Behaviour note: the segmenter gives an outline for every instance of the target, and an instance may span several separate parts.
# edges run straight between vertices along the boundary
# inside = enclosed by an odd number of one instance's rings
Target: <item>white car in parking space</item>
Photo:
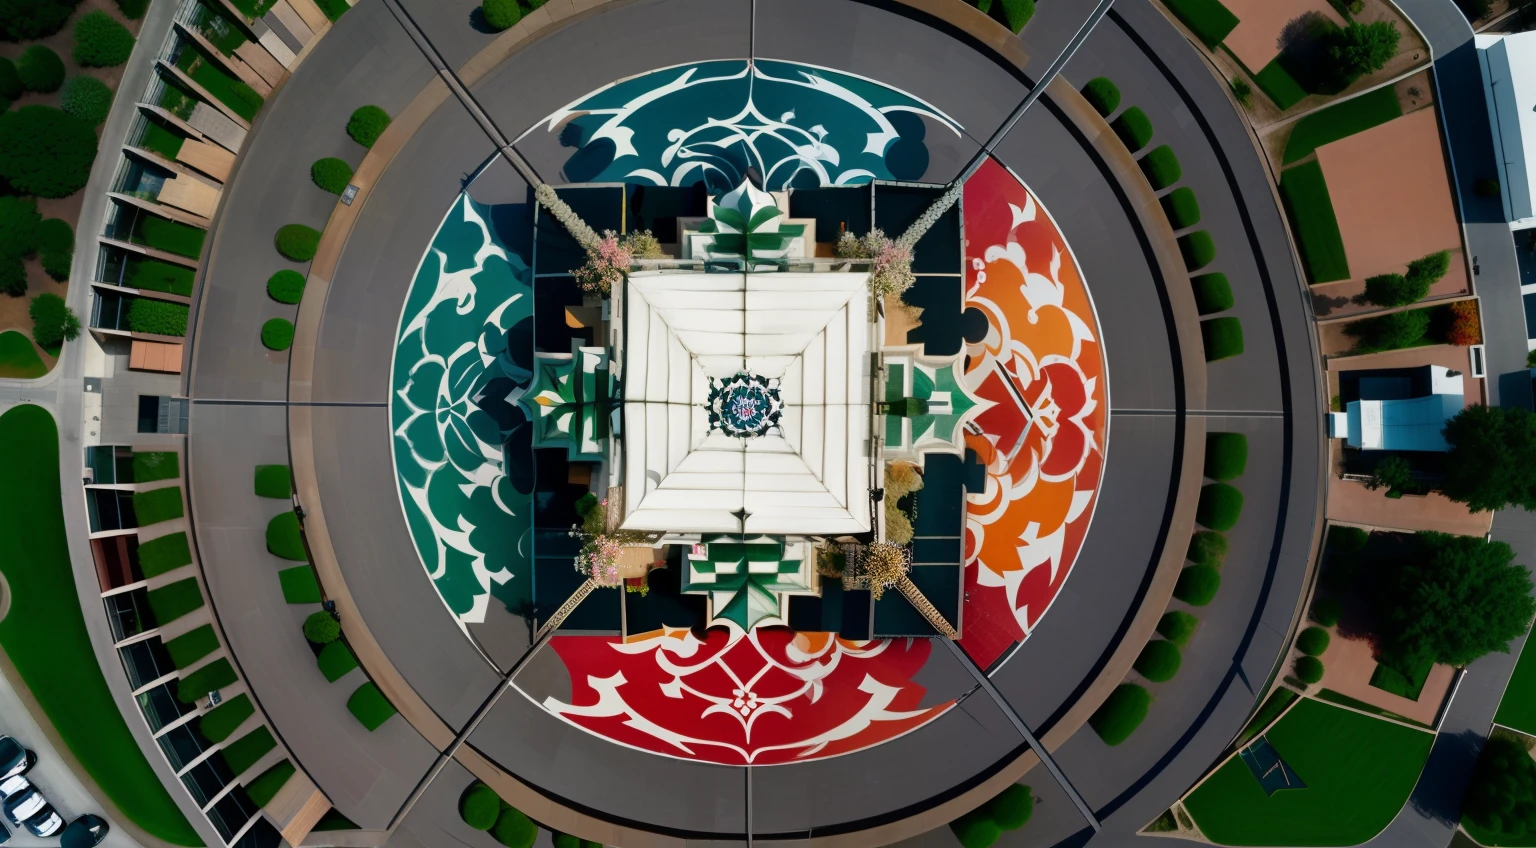
[[[30,781],[20,773],[0,780],[0,801],[7,801],[33,786]]]
[[[29,788],[4,802],[4,811],[13,824],[24,827],[38,837],[47,837],[53,835],[63,828],[63,821],[41,793],[34,788]]]

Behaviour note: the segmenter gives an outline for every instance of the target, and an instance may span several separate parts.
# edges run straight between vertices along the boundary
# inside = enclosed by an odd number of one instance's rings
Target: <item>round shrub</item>
[[[1139,684],[1123,683],[1116,688],[1099,708],[1089,719],[1089,724],[1106,744],[1113,746],[1119,745],[1128,738],[1146,717],[1151,699],[1150,693]]]
[[[60,198],[70,195],[84,186],[97,151],[97,137],[91,125],[57,109],[40,105],[29,105],[15,111],[0,114],[0,175],[18,192],[49,198]]]
[[[331,613],[323,610],[312,613],[306,617],[303,626],[303,632],[307,640],[313,643],[323,645],[336,641],[340,635],[341,629],[339,623]]]
[[[1209,265],[1214,259],[1216,255],[1216,249],[1213,238],[1207,230],[1200,230],[1184,235],[1178,239],[1182,257],[1185,262],[1187,270],[1194,271]]]
[[[1189,187],[1180,187],[1161,198],[1160,203],[1173,229],[1179,230],[1194,226],[1199,223],[1202,217],[1197,197]]]
[[[353,140],[366,148],[371,148],[390,123],[390,116],[380,107],[373,105],[364,105],[353,112],[346,126],[346,131]]]
[[[113,67],[126,63],[134,45],[134,38],[128,29],[105,12],[98,10],[84,15],[76,24],[73,31],[75,44],[73,53],[76,63],[88,67]]]
[[[38,250],[43,253],[71,252],[74,248],[74,233],[68,221],[56,218],[42,220],[37,229],[37,240]]]
[[[499,796],[485,784],[475,780],[462,794],[459,803],[459,812],[462,820],[472,828],[489,832],[497,823],[501,807]]]
[[[1330,627],[1337,624],[1342,614],[1342,603],[1338,598],[1331,596],[1323,596],[1314,600],[1310,613],[1310,618],[1317,623],[1325,627]]]
[[[28,286],[27,273],[24,261],[21,257],[0,254],[0,290],[13,297],[20,297],[26,293]]]
[[[1190,278],[1199,314],[1204,315],[1220,312],[1232,308],[1235,301],[1226,275],[1218,272],[1198,275]]]
[[[296,304],[300,302],[306,283],[306,278],[298,272],[290,269],[286,269],[277,272],[269,279],[267,290],[270,297],[277,302],[287,304]]]
[[[328,157],[316,161],[311,167],[311,178],[315,185],[328,192],[339,195],[345,190],[353,175],[353,170],[346,162],[338,158]]]
[[[292,344],[294,332],[294,325],[286,319],[280,318],[273,318],[264,323],[261,332],[261,340],[264,346],[271,350],[280,351],[288,349]]]
[[[23,257],[33,255],[40,246],[42,219],[37,210],[35,199],[12,196],[0,196],[0,256]]]
[[[1035,0],[999,0],[1006,24],[1011,31],[1016,34],[1020,32],[1032,17],[1035,12]]]
[[[1199,620],[1194,616],[1188,613],[1180,611],[1169,611],[1164,614],[1157,625],[1157,632],[1169,641],[1181,648],[1186,647],[1199,625]]]
[[[1197,511],[1197,521],[1202,525],[1211,529],[1224,532],[1231,529],[1239,519],[1244,502],[1242,492],[1225,483],[1206,484],[1202,489]]]
[[[1166,144],[1155,148],[1140,160],[1141,168],[1154,189],[1160,190],[1176,183],[1182,178],[1182,171],[1179,161],[1171,148]]]
[[[1016,830],[1028,822],[1032,815],[1034,799],[1028,785],[1014,784],[1006,788],[986,806],[991,819],[1004,831]]]
[[[583,841],[573,835],[559,832],[552,832],[552,842],[555,848],[582,848]]]
[[[320,232],[310,227],[300,224],[290,224],[282,227],[276,233],[275,244],[279,253],[292,261],[307,262],[313,258],[318,248]]]
[[[33,339],[42,347],[50,349],[77,337],[81,328],[78,318],[59,295],[46,293],[34,297],[29,307],[29,314],[33,322]]]
[[[1203,606],[1209,604],[1219,589],[1220,583],[1220,572],[1210,566],[1190,566],[1183,569],[1174,590],[1174,596],[1180,600],[1193,606]]]
[[[1199,531],[1192,535],[1187,554],[1188,559],[1196,564],[1217,567],[1221,565],[1228,550],[1228,541],[1223,534],[1213,531]]]
[[[138,20],[142,18],[147,10],[149,0],[116,0],[116,4],[124,16],[130,20]]]
[[[71,272],[73,259],[73,251],[61,253],[46,253],[41,256],[41,264],[45,272],[54,280],[61,281],[67,280]]]
[[[1423,277],[1411,279],[1401,274],[1390,273],[1370,277],[1365,280],[1365,299],[1375,305],[1386,307],[1404,306],[1416,302],[1425,296],[1429,291],[1432,281]]]
[[[482,13],[487,24],[496,31],[503,31],[517,24],[521,17],[521,10],[516,0],[484,0],[481,6]]]
[[[1331,641],[1329,633],[1321,627],[1311,626],[1304,629],[1298,636],[1296,643],[1297,648],[1305,654],[1311,656],[1320,656],[1325,652]]]
[[[72,78],[64,85],[60,97],[63,111],[93,126],[99,125],[106,120],[113,100],[113,92],[106,84],[93,77],[81,75]]]
[[[987,848],[995,843],[1001,834],[1001,828],[991,818],[980,811],[973,811],[950,824],[951,830],[963,848]]]
[[[1143,149],[1151,140],[1154,133],[1153,126],[1146,114],[1138,107],[1133,106],[1126,110],[1111,123],[1111,128],[1123,144],[1133,153]]]
[[[34,92],[45,93],[56,91],[64,81],[65,67],[58,54],[46,46],[36,44],[26,48],[17,63],[17,70],[21,81],[26,90]]]
[[[0,96],[8,100],[14,100],[22,94],[24,88],[14,63],[8,58],[0,56]]]
[[[526,815],[513,807],[505,807],[501,811],[491,832],[496,841],[507,848],[531,848],[537,839],[538,829]]]
[[[1240,433],[1224,432],[1209,433],[1206,439],[1205,476],[1220,481],[1227,481],[1242,475],[1245,471],[1248,454],[1248,446],[1246,435]]]
[[[1158,639],[1147,642],[1134,664],[1135,670],[1151,682],[1164,682],[1173,678],[1181,667],[1182,658],[1178,647],[1170,641]]]
[[[1100,76],[1092,79],[1082,88],[1082,94],[1089,103],[1100,115],[1106,118],[1118,108],[1121,101],[1121,94],[1117,86],[1109,78]]]
[[[1324,664],[1314,656],[1302,656],[1297,659],[1294,667],[1297,678],[1307,685],[1317,684],[1324,676]]]

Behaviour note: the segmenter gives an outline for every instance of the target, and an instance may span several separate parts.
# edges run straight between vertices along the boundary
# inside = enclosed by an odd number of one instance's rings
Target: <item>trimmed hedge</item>
[[[224,746],[222,753],[231,772],[237,776],[248,770],[267,753],[276,747],[276,742],[271,733],[264,725],[249,732],[231,744]]]
[[[1342,614],[1343,604],[1338,598],[1331,596],[1324,596],[1315,599],[1311,607],[1310,614],[1311,620],[1325,627],[1330,627],[1337,624]]]
[[[1191,539],[1187,554],[1188,559],[1198,565],[1205,565],[1213,567],[1220,567],[1228,551],[1228,542],[1225,536],[1218,532],[1209,530],[1195,532]]]
[[[269,552],[283,559],[307,563],[309,559],[303,544],[300,525],[296,514],[289,510],[274,516],[268,523],[265,536],[267,548]]]
[[[1240,517],[1244,501],[1242,492],[1227,483],[1217,483],[1207,484],[1202,487],[1196,518],[1201,525],[1211,529],[1223,532],[1230,530],[1236,524]]]
[[[58,218],[50,218],[42,221],[37,228],[38,248],[42,255],[42,264],[45,271],[49,276],[58,281],[67,280],[71,269],[75,242],[74,231],[68,222]]]
[[[135,297],[130,305],[128,315],[129,329],[134,332],[170,336],[185,337],[189,315],[189,306],[145,297]]]
[[[97,136],[91,125],[58,109],[41,105],[30,105],[0,115],[0,176],[7,180],[15,191],[47,198],[62,198],[74,193],[86,184],[97,150]]]
[[[180,680],[178,684],[178,700],[190,704],[211,692],[238,682],[238,677],[228,659],[220,658],[203,666]]]
[[[306,284],[306,279],[304,275],[291,269],[285,269],[277,272],[269,279],[267,289],[269,296],[275,301],[285,304],[299,304]]]
[[[163,643],[177,668],[184,669],[219,648],[218,638],[210,624],[205,624]]]
[[[375,730],[397,712],[371,680],[359,686],[348,699],[347,708],[358,721],[371,732]]]
[[[1111,746],[1117,746],[1126,740],[1146,717],[1151,701],[1150,693],[1141,685],[1130,683],[1121,683],[1089,719],[1089,724],[1105,743]]]
[[[1140,160],[1141,169],[1155,190],[1159,190],[1172,186],[1182,178],[1182,168],[1172,149],[1166,144],[1153,149]]]
[[[1296,677],[1304,683],[1310,685],[1320,682],[1324,675],[1324,664],[1314,656],[1302,656],[1297,659],[1294,666]]]
[[[16,62],[18,75],[25,89],[32,92],[47,93],[57,91],[64,81],[65,67],[57,52],[41,44],[35,44],[28,47]]]
[[[1180,648],[1186,647],[1199,626],[1198,618],[1188,613],[1180,611],[1170,611],[1165,613],[1159,621],[1156,629],[1158,634]]]
[[[63,111],[93,126],[99,125],[105,121],[109,113],[113,98],[113,92],[105,83],[91,76],[81,75],[69,79],[61,91],[60,100]]]
[[[1205,606],[1211,602],[1219,589],[1220,583],[1220,572],[1209,566],[1196,565],[1183,568],[1174,590],[1174,596],[1180,600],[1193,606]]]
[[[259,807],[263,807],[272,800],[296,771],[294,764],[289,760],[285,759],[263,772],[245,786],[247,796]]]
[[[179,532],[140,543],[137,553],[141,571],[146,578],[151,578],[191,564],[192,560],[187,533]]]
[[[292,495],[291,473],[288,465],[260,465],[255,467],[254,482],[254,493],[260,497],[276,499],[290,499]]]
[[[1248,455],[1248,442],[1245,434],[1228,432],[1213,432],[1207,434],[1206,441],[1205,476],[1220,481],[1228,481],[1240,476],[1245,472]]]
[[[999,0],[1005,23],[1014,34],[1019,34],[1032,18],[1035,12],[1035,0]]]
[[[171,520],[182,517],[184,513],[180,486],[172,486],[153,490],[133,493],[133,507],[140,527]]]
[[[356,142],[366,148],[371,148],[391,122],[390,116],[380,107],[373,105],[365,105],[355,110],[350,117],[346,127],[347,134]]]
[[[1121,101],[1121,93],[1116,85],[1109,78],[1100,76],[1092,79],[1082,88],[1081,92],[1090,105],[1102,116],[1106,118],[1115,112]]]
[[[315,185],[332,194],[341,195],[349,183],[353,175],[353,169],[343,160],[333,157],[325,157],[314,162],[311,168],[311,178]]]
[[[1406,277],[1400,274],[1390,273],[1367,278],[1365,282],[1365,299],[1375,305],[1386,307],[1404,306],[1422,299],[1429,291],[1432,281],[1425,277]]]
[[[1234,316],[1227,316],[1202,320],[1201,328],[1205,357],[1208,362],[1217,361],[1239,355],[1244,352],[1244,339],[1240,319]]]
[[[1150,142],[1154,133],[1153,125],[1142,109],[1133,106],[1121,113],[1111,124],[1112,129],[1123,144],[1133,153],[1138,152]]]
[[[1022,784],[1011,784],[989,802],[986,806],[991,818],[1005,831],[1016,830],[1026,824],[1032,816],[1034,800],[1030,787]]]
[[[298,262],[308,262],[313,258],[318,248],[320,232],[310,227],[300,224],[289,224],[280,228],[275,235],[275,245],[279,253],[291,260]]]
[[[74,40],[73,57],[78,64],[87,67],[113,67],[124,64],[128,59],[135,42],[134,37],[126,27],[100,9],[84,15],[75,25],[73,31]]]
[[[189,297],[193,290],[196,272],[189,268],[153,259],[139,258],[131,261],[132,266],[124,282],[125,286],[141,290],[165,292]]]
[[[1199,230],[1180,237],[1178,241],[1182,257],[1186,265],[1186,269],[1192,272],[1200,269],[1210,264],[1216,256],[1216,248],[1213,238],[1207,230]]]
[[[140,233],[146,246],[190,258],[199,258],[207,234],[204,230],[185,224],[152,216],[141,219]]]
[[[1167,0],[1167,6],[1194,34],[1208,49],[1215,50],[1240,22],[1239,18],[1217,0]]]
[[[227,738],[254,713],[254,707],[248,696],[244,693],[225,701],[198,719],[200,733],[211,742],[221,742]]]
[[[492,837],[499,843],[507,848],[532,848],[538,836],[538,827],[524,814],[515,808],[508,806],[501,809],[500,814],[491,832]]]
[[[355,657],[346,644],[341,641],[333,641],[322,648],[318,655],[317,662],[319,669],[328,682],[335,682],[353,669],[358,667],[358,663]]]
[[[1180,187],[1161,198],[1161,205],[1174,230],[1186,229],[1199,223],[1202,216],[1197,198],[1191,188]]]
[[[285,602],[291,604],[321,603],[322,594],[313,570],[309,565],[303,565],[279,571],[278,575]]]
[[[340,625],[335,616],[328,611],[320,610],[312,613],[306,617],[302,630],[306,639],[312,643],[322,645],[333,643],[340,637]]]
[[[203,596],[195,578],[186,578],[158,588],[150,589],[147,594],[148,602],[158,624],[162,626],[204,605]]]
[[[481,6],[482,15],[487,25],[495,31],[504,31],[517,24],[521,17],[522,12],[517,0],[484,0]]]
[[[461,819],[472,828],[483,831],[490,831],[495,825],[500,814],[501,800],[494,790],[477,780],[471,783],[461,795],[458,807]]]
[[[180,474],[178,454],[170,451],[153,451],[149,452],[134,452],[132,462],[133,482],[144,483],[177,478]]]
[[[288,349],[292,344],[295,329],[293,323],[283,318],[273,318],[264,323],[261,332],[261,340],[263,345],[272,351],[280,351]]]
[[[1182,662],[1182,657],[1178,646],[1168,640],[1152,640],[1145,645],[1134,664],[1136,671],[1151,682],[1165,682],[1172,679],[1177,674]]]
[[[1298,636],[1296,642],[1297,648],[1303,653],[1310,656],[1320,656],[1326,651],[1331,641],[1329,633],[1321,627],[1311,626],[1304,629]]]

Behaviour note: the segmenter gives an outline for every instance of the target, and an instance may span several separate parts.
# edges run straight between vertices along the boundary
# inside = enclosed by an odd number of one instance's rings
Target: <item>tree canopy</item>
[[[1473,823],[1495,835],[1515,839],[1536,831],[1536,764],[1522,746],[1504,736],[1494,736],[1484,747],[1463,800],[1464,813]]]
[[[97,138],[93,127],[80,119],[54,108],[41,105],[27,105],[15,111],[0,114],[0,173],[17,191],[49,198],[60,198],[70,195],[84,186],[97,151]]]
[[[1381,69],[1396,54],[1401,34],[1391,21],[1378,21],[1370,23],[1351,22],[1335,32],[1328,42],[1327,51],[1342,82],[1346,84],[1364,75]]]
[[[1506,542],[1423,531],[1417,535],[1417,551],[1385,567],[1377,597],[1387,653],[1408,660],[1430,659],[1440,663],[1462,666],[1492,651],[1508,651],[1508,642],[1524,633],[1536,610],[1536,599],[1531,598],[1532,581],[1525,567],[1513,562],[1514,552]]]
[[[1450,449],[1440,490],[1450,499],[1466,504],[1473,511],[1491,511],[1514,505],[1536,511],[1536,415],[1523,409],[1474,405],[1464,409],[1448,422],[1443,432]]]

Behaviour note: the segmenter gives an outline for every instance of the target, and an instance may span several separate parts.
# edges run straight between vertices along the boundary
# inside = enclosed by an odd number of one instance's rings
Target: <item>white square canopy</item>
[[[709,274],[644,271],[632,274],[624,294],[624,331],[622,346],[625,505],[622,529],[673,532],[833,535],[862,533],[870,529],[871,352],[876,328],[871,319],[866,273]],[[778,425],[759,437],[737,438],[712,428],[707,408],[711,378],[719,381],[744,372],[777,381],[783,411]]]

